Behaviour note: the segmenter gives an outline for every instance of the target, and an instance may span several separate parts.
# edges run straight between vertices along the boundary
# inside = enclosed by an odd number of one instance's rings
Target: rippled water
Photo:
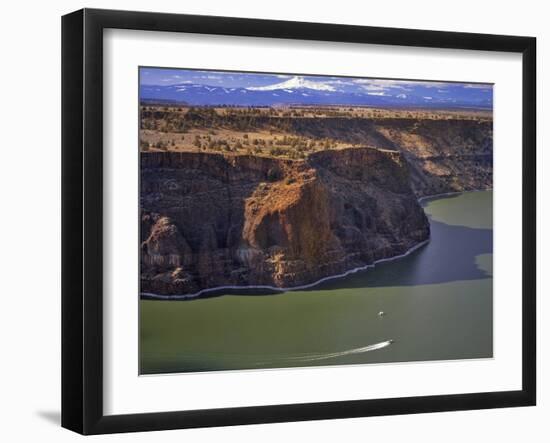
[[[145,374],[158,373],[353,364],[492,357],[492,191],[482,191],[422,201],[431,223],[431,241],[425,246],[398,260],[379,264],[373,268],[320,284],[313,288],[274,295],[256,295],[233,293],[217,297],[187,301],[140,300],[140,348],[141,372]]]

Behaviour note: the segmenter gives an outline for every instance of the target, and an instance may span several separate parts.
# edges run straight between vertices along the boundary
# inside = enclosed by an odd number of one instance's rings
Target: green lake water
[[[325,282],[307,290],[294,291],[273,295],[239,295],[238,291],[217,297],[182,301],[140,300],[140,369],[142,374],[271,368],[482,358],[492,357],[493,332],[492,267],[492,191],[482,191],[424,200],[423,205],[431,223],[431,239],[429,243],[406,256],[342,278]]]

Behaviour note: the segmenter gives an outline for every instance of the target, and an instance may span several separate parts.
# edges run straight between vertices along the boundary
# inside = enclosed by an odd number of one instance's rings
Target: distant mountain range
[[[409,82],[404,86],[399,86],[397,80],[385,87],[373,86],[362,88],[356,83],[341,81],[324,82],[310,80],[300,76],[294,76],[287,80],[265,86],[234,87],[200,84],[188,82],[168,85],[153,85],[141,84],[140,89],[140,100],[152,102],[156,101],[186,104],[196,106],[213,105],[248,106],[307,105],[332,105],[443,108],[471,108],[492,109],[493,91],[491,85],[483,85],[459,83],[449,83]]]

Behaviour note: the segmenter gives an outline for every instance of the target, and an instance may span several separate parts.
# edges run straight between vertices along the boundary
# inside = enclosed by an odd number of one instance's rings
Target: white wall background
[[[0,220],[0,270],[2,303],[0,307],[0,439],[8,442],[31,441],[76,441],[84,438],[59,427],[60,397],[60,15],[82,7],[128,9],[366,25],[524,35],[538,37],[538,146],[541,154],[546,123],[550,118],[550,111],[543,112],[544,105],[550,104],[549,90],[543,88],[542,79],[550,74],[550,30],[543,2],[533,0],[490,2],[466,0],[450,3],[430,0],[377,2],[345,0],[323,3],[317,0],[280,0],[268,2],[239,0],[203,0],[195,2],[144,1],[140,0],[28,2],[20,0],[5,3],[2,9],[0,87],[0,145],[4,152],[0,166],[0,201],[2,205]],[[389,442],[549,441],[550,386],[545,375],[550,369],[549,352],[546,344],[550,338],[550,322],[546,321],[549,303],[543,298],[550,286],[549,272],[550,242],[548,233],[539,232],[539,403],[538,407],[370,418],[121,435],[96,437],[93,441],[179,441],[270,442],[312,440],[327,442],[336,440],[357,441],[382,439]],[[548,156],[539,155],[539,227],[549,222],[549,180],[542,176],[542,168],[549,169]]]

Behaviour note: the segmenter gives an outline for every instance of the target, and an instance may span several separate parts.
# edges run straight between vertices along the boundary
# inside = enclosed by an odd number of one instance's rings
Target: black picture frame
[[[83,434],[94,434],[339,418],[524,406],[536,404],[536,140],[536,38],[524,37],[401,29],[204,16],[84,9],[63,16],[62,24],[62,426]],[[509,52],[522,54],[523,72],[522,137],[523,175],[522,350],[522,390],[493,392],[297,404],[289,404],[122,415],[103,415],[103,302],[102,298],[103,234],[103,147],[103,30],[110,28],[308,40]]]

